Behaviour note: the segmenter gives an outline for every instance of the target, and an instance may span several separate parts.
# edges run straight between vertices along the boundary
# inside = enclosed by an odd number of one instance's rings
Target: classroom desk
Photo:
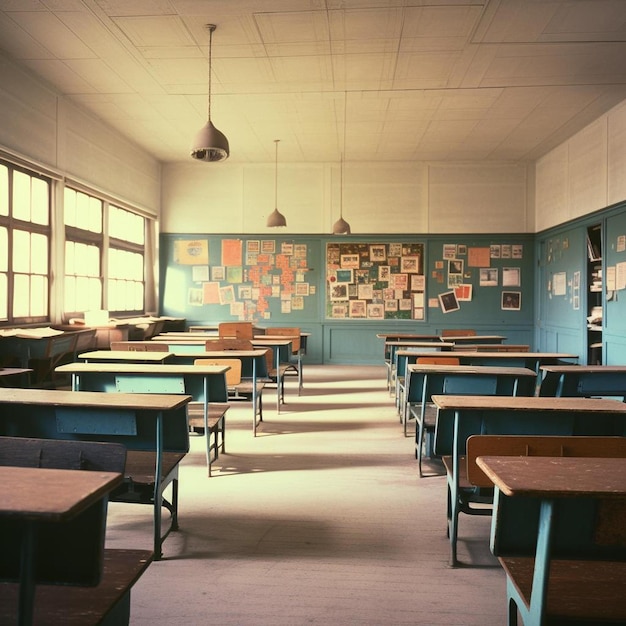
[[[448,521],[451,550],[451,563],[456,565],[456,547],[458,528],[458,517],[460,512],[483,515],[491,513],[490,509],[470,507],[471,502],[491,503],[491,495],[486,498],[471,487],[463,487],[460,483],[460,475],[468,437],[475,434],[578,435],[589,435],[626,436],[626,404],[615,400],[580,398],[567,398],[452,395],[435,395],[432,399],[438,410],[434,446],[435,455],[449,458],[447,465],[447,482],[449,501]]]
[[[163,364],[171,360],[172,353],[168,352],[147,352],[135,351],[113,350],[98,350],[81,353],[78,358],[85,362],[107,362],[122,363],[126,362],[133,363],[142,363]]]
[[[91,362],[87,363],[72,363],[61,366],[55,371],[71,375],[72,391],[120,392],[135,393],[185,394],[191,396],[193,402],[201,403],[203,407],[203,418],[205,427],[207,468],[211,462],[208,420],[210,402],[226,403],[228,400],[225,376],[228,366],[207,366],[176,364],[130,363],[108,363]],[[151,353],[128,352],[127,354],[137,354],[144,356]]]
[[[543,376],[540,384],[539,395],[544,396],[579,396],[583,397],[596,396],[620,396],[626,401],[626,366],[610,365],[543,365],[541,369]]]
[[[109,441],[125,445],[129,451],[153,452],[155,456],[152,495],[154,526],[154,548],[155,560],[160,558],[162,544],[169,532],[161,536],[161,507],[166,506],[172,514],[172,529],[177,526],[178,467],[167,475],[163,474],[164,460],[166,453],[186,454],[189,449],[189,437],[186,412],[186,406],[191,398],[187,395],[122,393],[103,393],[97,392],[10,388],[0,390],[0,435],[56,439],[79,439],[87,441]],[[173,484],[172,503],[166,503],[162,493],[171,482]]]
[[[214,357],[206,356],[208,352],[221,352],[211,350],[210,344],[213,339],[209,338],[200,339],[196,338],[190,339],[176,339],[174,340],[156,337],[152,340],[167,344],[168,351],[178,356],[185,353],[196,358],[223,358],[228,355],[222,353],[221,357],[213,356]],[[293,341],[287,337],[281,337],[277,339],[253,339],[249,341],[255,349],[262,348],[268,348],[273,350],[273,356],[274,366],[279,373],[281,360],[286,360],[291,352],[290,347]],[[277,382],[276,397],[276,406],[277,412],[280,412],[281,402],[284,398],[283,382],[280,376]],[[269,372],[266,367],[264,375],[267,379],[269,376]],[[234,357],[231,350],[226,351]],[[255,381],[257,377],[253,374]],[[216,336],[214,340],[219,340]]]
[[[584,518],[558,513],[563,503],[573,515],[572,499],[620,499],[623,503],[626,496],[626,458],[533,457],[485,456],[477,458],[477,464],[494,484],[495,488],[491,541],[492,553],[515,556],[529,552],[534,558],[534,573],[529,608],[521,599],[520,593],[507,571],[507,607],[511,607],[511,598],[519,611],[525,625],[543,624],[546,614],[551,565],[555,552],[561,556],[564,547],[560,542],[573,525],[578,532],[588,524]],[[587,624],[605,613],[607,605],[615,605],[614,595],[623,582],[626,571],[626,563],[618,563],[623,575],[618,578],[613,577],[616,569],[612,569],[612,586],[605,585],[599,580],[600,592],[609,596],[605,602],[592,591],[581,598],[584,609],[590,612],[587,616],[579,615]],[[522,531],[519,518],[525,514],[516,502],[526,497],[539,500],[539,510],[532,519],[523,516],[524,529],[529,528],[528,534]],[[566,542],[573,543],[580,555],[587,549],[590,555],[594,554],[594,547],[583,545],[583,541],[574,536]],[[614,561],[623,561],[624,543],[622,539],[620,558],[617,546],[608,549]],[[511,510],[519,523],[516,528],[508,528]],[[599,572],[617,564],[598,562]],[[593,565],[592,560],[577,564],[577,568]],[[620,624],[626,614],[622,602]],[[590,535],[595,535],[591,525]],[[590,536],[586,541],[595,542]]]
[[[21,547],[21,563],[18,608],[18,625],[30,625],[32,622],[37,574],[36,567],[38,524],[44,522],[67,522],[96,503],[101,502],[101,515],[106,519],[107,494],[122,483],[123,475],[114,472],[45,469],[21,467],[0,467],[0,516],[21,520],[25,529]]]
[[[418,461],[418,473],[422,477],[422,451],[426,430],[426,410],[434,394],[462,394],[503,396],[533,396],[536,373],[528,368],[515,367],[433,364],[408,364],[407,369],[407,379],[405,397],[405,405],[402,409],[405,435],[407,422],[412,414],[416,419],[415,454]]]
[[[214,359],[235,358],[242,361],[242,378],[251,379],[253,436],[256,436],[258,423],[262,421],[261,400],[257,388],[257,384],[267,379],[266,349],[242,350],[207,350],[190,353],[186,350],[178,351],[174,346],[172,350],[174,363],[193,364],[196,359]]]
[[[573,354],[552,352],[492,352],[452,350],[451,356],[459,359],[460,364],[465,365],[484,365],[516,367],[524,367],[534,370],[537,376],[537,384],[539,385],[541,374],[541,365],[558,364],[564,360],[577,360],[578,356]],[[432,356],[432,352],[424,352],[413,352],[416,357],[423,356]],[[399,356],[406,353],[400,351]]]
[[[454,347],[454,343],[443,342],[438,339],[433,341],[423,340],[396,339],[385,341],[385,352],[389,354],[389,359],[386,363],[387,367],[387,385],[390,392],[394,387],[397,398],[397,385],[398,377],[405,374],[404,367],[405,363],[399,363],[399,352],[403,353],[417,351],[421,348],[425,351],[452,351]],[[397,371],[400,367],[401,372]]]

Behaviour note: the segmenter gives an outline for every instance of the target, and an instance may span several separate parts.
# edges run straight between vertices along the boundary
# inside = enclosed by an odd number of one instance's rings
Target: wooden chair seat
[[[146,569],[152,560],[153,553],[147,550],[105,549],[103,573],[99,584],[94,587],[85,587],[61,585],[37,585],[33,622],[34,626],[56,626],[62,624],[66,626],[117,626],[130,623],[130,590]],[[15,583],[1,583],[0,588],[0,624],[17,624],[16,612],[19,585]]]
[[[547,601],[548,623],[596,624],[604,622],[624,624],[626,620],[626,605],[623,594],[623,586],[626,579],[626,562],[578,560],[550,560],[550,578]],[[514,581],[515,587],[528,611],[530,605],[535,559],[530,557],[500,557],[499,560],[509,580]]]

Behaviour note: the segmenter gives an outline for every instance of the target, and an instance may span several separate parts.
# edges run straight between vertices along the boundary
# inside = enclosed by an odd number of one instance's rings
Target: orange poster
[[[236,239],[226,239],[222,241],[222,265],[227,266],[239,266],[243,265],[243,247],[242,240]]]

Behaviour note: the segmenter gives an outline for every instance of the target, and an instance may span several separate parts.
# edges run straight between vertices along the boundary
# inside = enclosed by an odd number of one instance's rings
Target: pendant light
[[[267,227],[286,227],[286,220],[285,216],[278,211],[277,204],[278,177],[277,175],[278,167],[277,169],[278,159],[278,144],[280,140],[276,139],[275,142],[275,207],[273,212],[268,216],[267,223]]]
[[[208,121],[195,136],[191,150],[191,156],[195,159],[207,162],[218,162],[227,159],[229,155],[229,144],[225,135],[214,126],[211,120],[211,89],[212,67],[212,41],[213,31],[217,28],[213,23],[206,26],[209,31],[209,64],[208,87]]]
[[[340,158],[340,217],[333,225],[332,233],[336,235],[347,235],[351,234],[351,228],[348,222],[343,219],[342,210],[343,212],[343,175],[344,153],[342,151]],[[346,140],[346,94],[344,91],[344,127],[343,148],[345,152]]]

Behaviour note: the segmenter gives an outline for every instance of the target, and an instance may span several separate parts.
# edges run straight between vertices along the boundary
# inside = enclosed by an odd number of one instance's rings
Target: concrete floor
[[[452,570],[448,565],[449,545],[445,534],[446,486],[439,464],[426,463],[430,476],[418,479],[411,438],[404,438],[392,399],[386,391],[384,366],[305,366],[305,389],[298,397],[293,380],[288,382],[287,403],[278,415],[271,390],[264,394],[265,418],[256,438],[252,436],[249,404],[235,407],[228,412],[227,454],[219,457],[213,477],[207,478],[203,437],[194,436],[180,472],[180,531],[170,535],[164,545],[165,560],[153,563],[132,590],[131,625],[216,624],[221,626],[380,625],[418,625],[499,626],[505,622],[505,578],[488,547],[490,517],[460,516],[459,556],[464,566]],[[151,507],[114,503],[110,505],[108,540],[109,547],[151,547]]]

